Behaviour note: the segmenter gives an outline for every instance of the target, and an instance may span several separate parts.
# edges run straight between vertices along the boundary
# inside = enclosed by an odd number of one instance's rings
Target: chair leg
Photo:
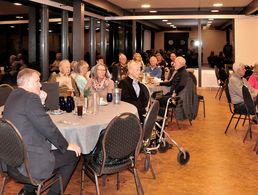
[[[94,173],[95,182],[96,190],[97,195],[100,195],[100,193],[98,181],[98,176]]]
[[[222,87],[221,90],[219,97],[219,101],[220,100],[224,90],[224,87]]]
[[[242,125],[243,126],[244,126],[247,116],[246,114],[243,122]]]
[[[80,194],[82,195],[83,193],[84,188],[85,174],[85,165],[83,165],[81,172],[81,187]]]
[[[149,158],[149,166],[151,173],[153,177],[153,179],[157,179],[156,178],[151,162]]]
[[[253,150],[254,152],[257,147],[257,151],[255,152],[258,153],[258,149],[257,146],[258,148],[258,140],[257,138],[256,143],[254,146]]]
[[[38,195],[42,194],[41,193],[42,184],[38,185],[38,186],[36,194]]]
[[[63,182],[61,175],[57,176],[59,177],[58,180],[59,180],[60,190],[60,194],[63,195],[64,195]]]
[[[219,93],[221,89],[221,87],[220,85],[215,96],[216,99],[217,97],[217,96]]]
[[[232,114],[231,118],[224,133],[226,134],[229,127],[235,114]]]
[[[203,102],[203,109],[204,119],[206,115],[205,114],[205,101],[203,100],[202,104]]]
[[[151,173],[153,177],[153,179],[157,179],[156,178],[153,168],[151,164],[151,158],[150,160],[151,155],[149,151],[148,153],[145,154],[144,161],[144,172],[147,172],[150,168]]]
[[[133,171],[135,183],[137,191],[137,194],[140,195],[142,194],[143,195],[144,193],[141,182],[140,181],[137,171],[135,167],[133,167]]]
[[[251,121],[250,123],[251,120],[249,114],[248,117],[249,125],[243,140],[243,144],[244,143],[248,135],[249,132],[250,134],[250,140],[252,137],[252,133],[251,129],[252,125],[251,127]]]
[[[6,177],[5,175],[2,180],[2,184],[0,194],[3,195],[5,185]]]
[[[236,129],[237,126],[241,118],[241,116],[240,114],[234,128]]]
[[[120,176],[118,171],[117,173],[117,190],[121,189],[120,188]]]

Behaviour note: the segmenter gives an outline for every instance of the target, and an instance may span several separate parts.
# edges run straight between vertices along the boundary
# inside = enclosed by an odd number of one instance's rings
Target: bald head
[[[174,67],[175,65],[175,70],[177,70],[185,66],[186,66],[186,60],[182,57],[180,56],[176,58],[175,60],[175,64]]]

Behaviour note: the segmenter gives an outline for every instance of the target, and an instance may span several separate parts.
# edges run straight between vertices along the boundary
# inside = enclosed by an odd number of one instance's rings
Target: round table
[[[138,116],[137,108],[133,105],[125,102],[121,102],[120,104],[109,103],[108,105],[104,106],[99,106],[97,114],[84,114],[81,118],[74,113],[66,113],[58,115],[54,115],[50,114],[51,118],[60,131],[69,143],[74,143],[79,145],[83,154],[87,154],[91,152],[94,148],[96,144],[99,137],[99,133],[106,128],[109,123],[114,117],[119,115],[125,112],[129,112],[134,114]]]

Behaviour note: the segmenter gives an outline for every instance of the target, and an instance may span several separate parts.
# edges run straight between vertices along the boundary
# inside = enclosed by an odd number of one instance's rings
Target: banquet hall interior
[[[64,0],[0,0],[0,84],[8,84],[16,88],[16,76],[5,72],[10,64],[11,56],[22,55],[24,66],[38,70],[41,74],[41,81],[48,81],[51,75],[50,66],[55,60],[58,53],[62,55],[61,59],[67,59],[71,62],[77,60],[85,60],[92,68],[96,63],[97,56],[102,56],[109,70],[112,71],[112,65],[118,61],[119,53],[124,53],[129,61],[135,53],[141,53],[144,64],[149,63],[146,56],[149,52],[163,54],[164,59],[169,59],[170,52],[175,51],[186,59],[187,69],[194,73],[197,83],[197,94],[203,96],[205,105],[200,101],[197,117],[190,123],[186,120],[177,122],[174,118],[168,118],[165,129],[169,136],[190,153],[189,161],[184,165],[180,164],[178,157],[179,149],[173,144],[172,148],[164,152],[156,151],[151,154],[151,163],[157,178],[153,179],[150,171],[144,172],[144,152],[139,153],[136,164],[145,195],[192,194],[242,194],[255,195],[258,191],[257,181],[258,177],[258,153],[254,148],[258,141],[258,126],[252,122],[252,138],[248,135],[243,144],[243,139],[249,126],[248,121],[240,120],[237,126],[234,118],[226,134],[225,130],[232,115],[225,90],[220,84],[220,79],[216,77],[216,62],[211,61],[211,56],[215,55],[217,60],[223,55],[223,62],[221,66],[227,70],[229,75],[233,73],[232,66],[235,62],[242,62],[249,71],[258,61],[257,57],[258,43],[258,0],[158,0]],[[120,190],[116,189],[116,174],[106,176],[106,185],[99,177],[100,194],[137,194],[133,174],[129,171],[123,171],[120,175]],[[81,170],[83,161],[81,158],[66,189],[64,195],[96,194],[95,183],[89,178],[85,176],[84,189],[81,194]],[[3,194],[10,195],[18,194],[23,185],[9,178]],[[0,176],[0,184],[4,178]]]

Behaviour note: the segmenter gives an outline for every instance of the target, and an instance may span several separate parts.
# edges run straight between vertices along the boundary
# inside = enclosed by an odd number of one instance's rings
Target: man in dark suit
[[[127,57],[122,53],[120,53],[119,56],[119,62],[113,65],[112,74],[112,79],[114,82],[118,81],[118,82],[126,77],[128,69],[127,68]]]
[[[141,66],[134,61],[131,61],[127,63],[128,69],[128,75],[125,79],[120,81],[119,86],[122,89],[121,100],[132,104],[136,106],[137,108],[140,119],[142,123],[144,119],[143,114],[147,113],[146,112],[146,107],[148,104],[148,98],[144,92],[145,92],[144,88],[146,87],[138,81],[141,69]]]
[[[3,115],[4,118],[12,122],[20,132],[28,151],[29,164],[31,171],[32,177],[38,179],[44,179],[50,176],[53,171],[57,172],[62,176],[64,189],[66,188],[78,160],[78,157],[81,152],[80,147],[75,144],[68,143],[44,109],[43,103],[44,104],[47,94],[43,91],[40,90],[41,86],[39,75],[41,74],[33,69],[25,68],[18,73],[17,80],[18,88],[12,91],[5,104]],[[24,188],[19,193],[19,195],[35,195],[34,186],[30,185],[24,185]],[[58,183],[50,188],[48,195],[60,194],[60,189]],[[21,174],[26,175],[25,167],[23,166],[18,168]],[[51,143],[58,149],[56,150],[51,150]]]

